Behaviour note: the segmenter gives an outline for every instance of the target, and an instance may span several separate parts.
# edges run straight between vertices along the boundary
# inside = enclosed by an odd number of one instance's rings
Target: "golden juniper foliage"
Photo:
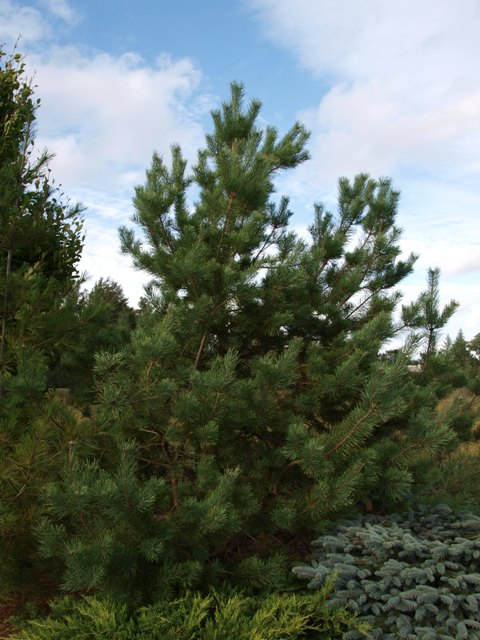
[[[330,609],[326,603],[332,592],[333,583],[329,582],[320,592],[313,594],[278,594],[267,596],[248,597],[229,589],[224,593],[217,590],[206,596],[190,593],[170,601],[160,601],[150,606],[142,608],[129,615],[126,606],[92,597],[79,602],[71,599],[60,601],[54,604],[52,615],[47,619],[30,623],[22,633],[13,637],[12,640],[73,640],[104,637],[114,638],[118,640],[242,640],[335,640],[347,631],[356,630],[361,637],[367,637],[369,625],[359,621],[344,608]]]

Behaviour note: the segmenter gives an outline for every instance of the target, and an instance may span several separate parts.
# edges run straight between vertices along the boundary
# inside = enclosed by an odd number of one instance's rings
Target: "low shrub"
[[[296,566],[293,571],[300,578],[308,580],[310,589],[323,588],[328,575],[336,571],[335,590],[330,602],[331,607],[346,606],[372,625],[371,638],[386,640],[401,639],[480,640],[480,518],[468,513],[455,514],[446,504],[435,507],[421,507],[403,514],[384,516],[366,516],[342,524],[330,535],[324,535],[314,542],[316,549],[311,566]],[[354,630],[348,630],[338,637],[348,640],[361,637]]]
[[[299,640],[332,640],[340,637],[346,630],[356,630],[360,637],[365,637],[370,627],[364,622],[359,622],[354,615],[344,607],[333,609],[326,604],[334,586],[328,579],[318,594],[276,594],[259,597],[248,596],[237,592],[214,592],[206,596],[190,593],[176,600],[165,600],[137,610],[132,616],[127,613],[127,606],[90,596],[78,601],[71,598],[65,598],[54,603],[51,615],[46,619],[32,621],[14,640],[94,640],[101,638],[116,640]]]

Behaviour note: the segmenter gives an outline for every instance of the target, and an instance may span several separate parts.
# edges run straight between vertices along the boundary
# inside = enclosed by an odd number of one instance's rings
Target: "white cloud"
[[[171,144],[177,142],[181,144],[187,159],[194,161],[196,149],[203,140],[203,130],[200,122],[211,104],[211,97],[199,94],[200,72],[188,58],[174,60],[163,54],[151,66],[134,53],[115,56],[105,53],[86,54],[73,47],[51,47],[43,53],[28,55],[29,73],[35,73],[36,95],[41,98],[38,120],[37,149],[47,148],[56,155],[51,163],[52,174],[70,199],[82,201],[86,207],[85,218],[86,242],[81,267],[92,275],[93,280],[108,276],[120,281],[132,303],[137,303],[146,276],[132,270],[130,259],[119,255],[118,226],[128,223],[132,212],[131,200],[135,185],[142,183],[154,149],[168,158]]]
[[[478,151],[480,140],[480,67],[476,62],[480,57],[480,4],[475,0],[464,0],[460,5],[438,0],[404,0],[394,3],[377,0],[334,0],[251,0],[250,4],[256,8],[270,37],[293,51],[304,66],[325,82],[326,89],[319,105],[301,113],[301,118],[313,130],[312,145],[313,164],[310,169],[329,182],[339,175],[351,175],[356,172],[389,173],[422,168],[432,172],[447,169],[455,176],[478,174],[480,167]]]
[[[473,69],[475,59],[471,57],[478,49],[478,24],[480,9],[477,0],[464,0],[460,6],[444,0],[402,0],[396,3],[387,3],[380,0],[324,0],[250,0],[249,4],[258,12],[270,37],[293,50],[303,65],[318,75],[331,79],[363,81],[375,77],[387,79],[391,86],[401,86],[404,78],[409,75],[412,85],[422,85],[421,95],[411,95],[413,101],[421,103],[425,94],[424,81],[428,83],[428,91],[440,93],[450,86],[452,71],[468,60]],[[466,69],[459,69],[460,77]]]
[[[42,3],[47,9],[51,14],[61,19],[66,23],[70,25],[76,24],[79,20],[79,15],[68,2],[67,0],[42,0]]]
[[[85,273],[90,277],[86,284],[88,289],[100,278],[110,278],[121,284],[125,294],[132,305],[136,305],[143,292],[143,285],[149,280],[148,275],[133,269],[130,258],[121,255],[118,234],[118,227],[123,224],[129,224],[132,209],[129,199],[108,195],[101,191],[86,190],[78,193],[87,208],[86,242],[79,268],[80,272]]]
[[[38,10],[30,6],[22,6],[14,3],[10,0],[0,0],[0,42],[6,44],[7,50],[20,38],[21,46],[35,42],[42,38],[48,37],[50,33],[50,27]]]
[[[56,34],[51,19],[60,19],[65,25],[72,26],[78,23],[80,19],[79,15],[66,0],[41,0],[40,5],[46,9],[42,11],[33,6],[19,3],[12,0],[0,0],[0,43],[6,44],[7,50],[11,48],[19,41],[19,47],[23,52],[26,47],[49,40]]]
[[[298,117],[313,131],[310,147],[313,160],[300,168],[281,185],[303,205],[309,199],[326,200],[330,206],[335,200],[337,176],[368,172],[374,176],[391,175],[401,192],[399,223],[406,231],[403,246],[420,254],[418,269],[441,266],[446,286],[456,288],[463,310],[458,314],[471,330],[478,320],[470,299],[480,300],[480,286],[461,280],[479,272],[478,219],[480,208],[480,66],[476,63],[480,56],[480,3],[476,0],[464,0],[459,5],[445,0],[402,0],[396,3],[379,0],[247,0],[258,16],[268,37],[293,52],[302,66],[311,71],[323,92],[318,104],[302,111]]]
[[[39,132],[38,144],[47,146],[56,156],[52,164],[54,174],[66,188],[131,189],[131,180],[148,167],[153,149],[167,155],[171,142],[180,142],[190,155],[203,134],[196,113],[193,118],[189,113],[189,103],[194,101],[194,93],[199,85],[200,73],[189,59],[172,60],[166,56],[159,57],[155,65],[149,66],[137,54],[129,53],[116,57],[104,53],[88,56],[73,48],[51,48],[47,55],[29,57],[29,63],[35,70],[35,78],[42,103],[38,116]]]
[[[334,175],[350,175],[361,170],[381,173],[428,167],[429,172],[448,169],[456,176],[466,173],[478,175],[480,164],[478,154],[480,139],[480,68],[476,61],[480,58],[480,5],[477,0],[465,0],[459,5],[443,0],[404,0],[394,3],[377,0],[317,0],[249,0],[260,15],[269,37],[292,50],[304,66],[325,83],[325,92],[318,106],[302,112],[301,117],[313,131],[312,147],[315,169],[328,182]]]

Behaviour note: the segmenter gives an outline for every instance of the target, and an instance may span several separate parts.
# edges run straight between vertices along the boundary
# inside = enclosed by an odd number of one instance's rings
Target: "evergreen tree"
[[[65,204],[50,178],[48,167],[50,157],[46,151],[37,156],[34,152],[35,116],[39,101],[34,99],[33,87],[25,77],[24,61],[18,53],[8,57],[0,50],[0,125],[2,134],[0,138],[0,289],[2,293],[2,331],[0,341],[0,374],[4,376],[15,371],[16,352],[24,348],[41,348],[44,352],[61,341],[72,331],[71,322],[62,319],[70,312],[65,302],[78,277],[77,266],[83,243],[81,231],[80,207]]]
[[[480,369],[479,362],[470,346],[471,342],[466,341],[461,330],[454,341],[440,350],[436,356],[435,371],[437,388],[442,394],[443,399],[439,405],[440,411],[451,413],[451,423],[453,428],[462,440],[469,440],[473,438],[474,427],[480,416],[480,405],[478,396],[480,389]]]
[[[402,308],[402,313],[404,324],[416,330],[420,330],[424,344],[424,349],[421,354],[424,372],[428,369],[432,357],[436,353],[438,345],[438,341],[441,331],[446,325],[457,309],[459,305],[457,301],[452,300],[441,310],[440,305],[439,284],[440,276],[440,269],[436,268],[429,268],[427,274],[427,290],[420,295],[418,300]]]
[[[53,473],[61,451],[77,429],[77,418],[64,407],[45,397],[53,351],[68,344],[75,332],[71,295],[78,282],[77,264],[83,241],[78,207],[63,202],[49,175],[47,152],[36,156],[33,149],[35,117],[38,101],[34,99],[33,88],[25,76],[24,61],[19,54],[8,56],[0,50],[0,312],[1,316],[0,363],[0,588],[11,578],[21,580],[34,555],[31,526],[38,514],[38,497],[43,481]]]
[[[480,394],[480,334],[477,334],[471,341],[465,341],[463,334],[460,331],[452,347],[452,355],[456,363],[461,366],[466,376],[466,387],[474,394],[478,397]]]
[[[473,355],[479,362],[480,358],[480,333],[477,333],[472,340],[469,341],[468,346],[470,350]]]
[[[96,360],[98,419],[103,435],[94,461],[76,458],[78,485],[67,468],[61,483],[52,483],[46,497],[47,517],[38,531],[42,555],[64,561],[63,585],[68,589],[123,589],[128,592],[161,591],[226,576],[259,586],[280,584],[290,548],[296,550],[328,521],[368,501],[381,505],[404,498],[412,484],[412,467],[419,458],[440,448],[451,438],[448,428],[412,402],[407,350],[402,350],[389,362],[379,352],[398,333],[391,316],[400,298],[394,287],[412,270],[414,256],[401,260],[395,221],[399,195],[386,178],[376,181],[365,175],[340,180],[338,213],[333,214],[316,204],[308,243],[297,237],[288,227],[291,214],[287,198],[274,199],[274,177],[306,160],[307,131],[297,123],[282,138],[273,127],[258,128],[259,101],[244,107],[243,87],[233,84],[231,100],[212,114],[214,127],[190,175],[179,147],[173,146],[170,168],[155,154],[144,186],[136,188],[134,220],[142,232],[140,240],[131,229],[121,228],[122,250],[133,258],[134,265],[152,275],[144,308],[130,345],[117,354],[100,353]],[[199,195],[192,207],[188,203],[190,185]],[[71,500],[80,492],[81,508]]]
[[[443,364],[445,384],[449,385],[448,391],[459,388],[472,386],[476,365],[475,358],[469,348],[469,343],[465,340],[464,335],[461,329],[453,341],[446,341],[442,348],[437,352],[438,360]]]
[[[436,410],[444,421],[448,422],[461,440],[469,440],[472,436],[472,429],[476,416],[474,409],[476,381],[476,362],[461,331],[453,342],[448,336],[442,348],[438,344],[441,333],[458,307],[458,302],[452,300],[441,309],[439,290],[440,269],[428,269],[427,290],[420,295],[418,300],[402,308],[403,323],[410,327],[420,340],[420,370],[415,376],[417,401]]]
[[[57,361],[50,374],[49,382],[52,387],[68,387],[77,403],[92,403],[94,391],[94,360],[96,352],[103,351],[117,352],[129,342],[131,333],[136,323],[136,313],[129,305],[121,286],[109,278],[98,280],[90,291],[82,291],[78,296],[76,311],[76,324],[78,331],[74,342],[69,349],[60,349],[57,353]]]

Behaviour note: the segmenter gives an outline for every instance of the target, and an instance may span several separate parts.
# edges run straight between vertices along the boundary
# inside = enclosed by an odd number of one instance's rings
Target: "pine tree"
[[[419,340],[419,350],[420,369],[415,376],[417,402],[436,410],[443,421],[449,425],[461,440],[469,440],[472,436],[472,429],[476,416],[473,407],[475,400],[475,360],[471,353],[461,331],[453,343],[448,336],[444,344],[439,348],[439,340],[441,333],[458,307],[458,302],[452,299],[442,309],[440,305],[440,269],[428,269],[427,280],[427,288],[416,301],[402,308],[402,315],[405,326],[410,327]]]
[[[471,342],[466,341],[462,332],[460,330],[454,341],[440,349],[436,355],[433,370],[433,376],[436,386],[437,394],[441,399],[438,409],[448,416],[452,427],[461,440],[470,440],[474,437],[475,425],[478,421],[480,416],[480,409],[478,395],[480,388],[480,367],[478,361],[470,347]]]
[[[36,110],[38,106],[31,83],[26,79],[24,61],[18,53],[8,56],[0,50],[0,313],[1,317],[0,362],[0,586],[4,587],[9,579],[18,580],[26,579],[34,553],[31,526],[38,514],[38,498],[42,484],[54,471],[60,452],[77,429],[77,419],[71,411],[46,397],[47,384],[53,352],[68,344],[75,332],[72,313],[71,296],[78,282],[77,265],[83,242],[79,207],[62,202],[61,195],[51,181],[48,169],[49,156],[46,152],[36,156],[33,149]]]
[[[455,300],[451,300],[442,310],[440,307],[440,296],[439,292],[440,268],[429,268],[427,274],[427,290],[420,295],[418,300],[402,308],[402,313],[404,324],[416,330],[420,330],[423,339],[424,349],[421,354],[424,373],[428,368],[432,357],[436,353],[438,346],[438,341],[441,331],[446,325],[457,309],[460,304]]]
[[[455,369],[463,375],[458,374],[458,379],[455,380],[456,386],[464,386],[470,390],[477,397],[480,393],[480,363],[478,345],[480,341],[480,335],[475,336],[471,341],[466,341],[462,331],[459,331],[456,338],[453,342],[450,350],[445,352],[445,357]]]
[[[273,127],[258,128],[259,101],[244,106],[243,87],[234,84],[230,101],[212,114],[214,129],[190,174],[179,147],[173,146],[170,168],[155,154],[144,186],[136,189],[134,221],[142,231],[139,239],[131,229],[121,228],[122,250],[152,278],[131,345],[120,352],[96,357],[97,418],[104,434],[96,464],[78,457],[83,510],[94,515],[84,524],[79,510],[70,506],[71,484],[68,473],[48,490],[47,518],[38,533],[43,555],[65,562],[64,586],[69,589],[88,589],[161,591],[227,576],[256,586],[279,585],[285,574],[285,557],[331,520],[367,502],[383,504],[404,498],[412,486],[411,468],[420,456],[437,451],[451,436],[447,428],[412,403],[407,351],[401,349],[391,362],[379,356],[382,348],[398,333],[391,316],[400,298],[395,288],[413,268],[414,256],[401,260],[395,221],[399,195],[386,178],[376,181],[365,175],[340,180],[338,213],[333,214],[316,204],[308,243],[289,230],[289,199],[274,197],[274,178],[282,171],[292,169],[307,159],[308,132],[298,122],[282,138]],[[109,486],[116,500],[106,500],[102,482]],[[126,539],[134,540],[127,555],[121,552]],[[131,465],[119,464],[128,449]],[[198,200],[189,206],[190,186]],[[149,499],[142,497],[142,485],[151,491]],[[86,576],[85,567],[94,563],[95,571]]]

